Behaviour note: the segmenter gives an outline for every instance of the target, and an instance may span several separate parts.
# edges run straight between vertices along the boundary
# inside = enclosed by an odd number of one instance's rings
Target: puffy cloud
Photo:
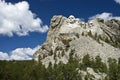
[[[39,49],[40,46],[38,46],[32,49],[33,48],[18,48],[14,50],[9,53],[11,55],[7,55],[9,54],[7,53],[0,52],[0,60],[31,60],[33,57],[34,52],[38,49]]]
[[[11,54],[10,59],[19,60],[31,60],[34,53],[39,47],[39,46],[36,47],[32,49],[33,48],[18,48],[12,51],[11,50]]]
[[[0,60],[9,60],[9,57],[7,53],[0,52]]]
[[[120,4],[120,0],[114,0],[116,3]]]
[[[43,33],[47,31],[48,30],[48,26],[47,25],[43,25],[43,23],[41,19],[36,17],[37,16],[33,13],[31,12],[33,11],[29,10],[29,6],[28,2],[24,1],[20,2],[14,4],[5,2],[4,0],[0,0],[0,35],[6,35],[11,37],[12,36],[15,34],[17,34],[19,36],[25,36],[29,34],[29,32],[36,32]]]
[[[116,19],[120,20],[120,17],[118,16],[113,16],[112,13],[111,13],[103,12],[105,13],[98,14],[91,17],[88,19],[100,18],[104,19],[105,20]]]

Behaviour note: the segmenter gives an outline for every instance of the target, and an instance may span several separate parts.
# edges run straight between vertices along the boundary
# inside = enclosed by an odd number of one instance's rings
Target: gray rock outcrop
[[[52,62],[52,64],[57,63],[59,63],[61,60],[63,63],[67,63],[69,58],[69,54],[71,50],[75,50],[73,57],[77,55],[81,59],[84,55],[89,54],[89,55],[94,57],[98,55],[101,57],[104,62],[107,62],[107,58],[111,57],[114,58],[119,58],[120,56],[120,21],[115,19],[109,20],[105,22],[104,21],[103,19],[99,19],[99,18],[91,20],[86,23],[78,18],[76,18],[73,16],[71,16],[68,18],[65,17],[60,15],[61,16],[53,16],[52,20],[51,18],[50,28],[47,37],[47,39],[43,44],[40,49],[36,51],[34,55],[34,59],[37,61],[42,61],[42,63],[46,66],[48,66],[49,62]]]

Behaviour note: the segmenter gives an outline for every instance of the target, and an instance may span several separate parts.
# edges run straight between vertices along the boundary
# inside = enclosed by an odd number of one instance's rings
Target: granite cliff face
[[[59,15],[60,16],[53,16],[52,20],[51,18],[50,28],[47,36],[47,40],[42,44],[40,49],[35,52],[34,56],[34,60],[39,61],[40,61],[46,66],[48,66],[49,62],[53,63],[51,64],[58,63],[61,61],[64,63],[67,63],[69,58],[69,54],[71,51],[75,51],[74,52],[73,56],[77,56],[78,58],[82,58],[84,55],[89,54],[89,55],[94,57],[98,55],[101,57],[104,62],[107,62],[107,58],[111,57],[114,58],[119,58],[120,56],[120,21],[118,20],[113,19],[111,20],[105,21],[102,19],[97,18],[92,20],[90,20],[86,23],[78,18],[76,18],[73,16],[72,15],[67,18],[63,16]]]

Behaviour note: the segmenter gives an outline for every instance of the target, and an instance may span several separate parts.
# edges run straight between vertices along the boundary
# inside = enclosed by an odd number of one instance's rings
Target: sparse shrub
[[[54,60],[55,60],[57,56],[55,52],[54,55]]]
[[[88,33],[88,36],[93,37],[92,32],[90,30]]]
[[[84,36],[84,32],[83,31],[81,35]]]
[[[64,49],[61,54],[62,58],[65,54]]]
[[[43,54],[43,60],[46,56],[46,54]]]
[[[49,54],[49,56],[52,56],[54,54],[52,48]]]
[[[76,37],[79,38],[79,34],[77,33],[76,32]]]

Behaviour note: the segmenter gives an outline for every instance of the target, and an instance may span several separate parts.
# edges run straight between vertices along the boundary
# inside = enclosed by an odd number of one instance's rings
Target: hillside
[[[90,20],[87,22],[86,23],[78,18],[76,18],[73,16],[72,15],[67,18],[63,16],[59,15],[60,16],[53,16],[52,20],[51,18],[50,28],[48,32],[47,39],[42,45],[39,50],[36,51],[34,55],[34,60],[37,62],[41,62],[47,68],[52,67],[51,70],[54,71],[54,69],[59,72],[56,73],[59,73],[63,75],[64,71],[62,73],[60,68],[60,70],[59,69],[58,67],[56,70],[56,66],[61,66],[62,68],[62,70],[66,69],[69,71],[67,72],[64,73],[69,77],[66,79],[66,76],[65,76],[60,79],[56,79],[54,80],[118,80],[120,79],[119,74],[120,76],[119,69],[120,48],[120,21],[115,19],[113,19],[105,21],[103,19],[97,18]],[[75,72],[77,74],[74,74],[74,70]],[[74,76],[74,77],[71,76],[75,75]]]
[[[95,59],[91,59],[89,55],[85,55],[83,59],[81,60],[76,59],[78,58],[73,58],[71,54],[70,56],[69,54],[70,59],[69,57],[68,63],[64,64],[61,62],[58,64],[54,64],[54,67],[50,62],[49,65],[46,69],[45,67],[41,62],[37,63],[35,62],[37,61],[13,61],[0,61],[0,80],[120,80],[120,57],[117,63],[115,59],[111,59],[111,57],[108,61],[108,66],[104,63],[102,62],[100,57],[98,56],[97,55]],[[78,62],[81,61],[81,63]],[[70,53],[72,54],[72,52]]]
[[[101,60],[106,63],[108,58],[113,58],[118,59],[120,56],[120,21],[115,19],[107,20],[109,21],[104,21],[103,19],[97,18],[90,20],[86,23],[78,18],[76,18],[73,16],[72,15],[67,18],[63,16],[59,15],[61,16],[53,16],[52,20],[51,18],[50,28],[47,36],[47,40],[43,43],[40,49],[36,51],[36,52],[34,55],[34,59],[37,61],[42,61],[43,64],[47,67],[50,61],[53,65],[54,63],[58,63],[61,61],[66,64],[67,63],[69,58],[69,54],[71,50],[75,50],[73,56],[78,56],[79,60],[80,59],[85,56],[84,55],[88,54],[93,57],[98,56],[99,56],[103,59]]]

